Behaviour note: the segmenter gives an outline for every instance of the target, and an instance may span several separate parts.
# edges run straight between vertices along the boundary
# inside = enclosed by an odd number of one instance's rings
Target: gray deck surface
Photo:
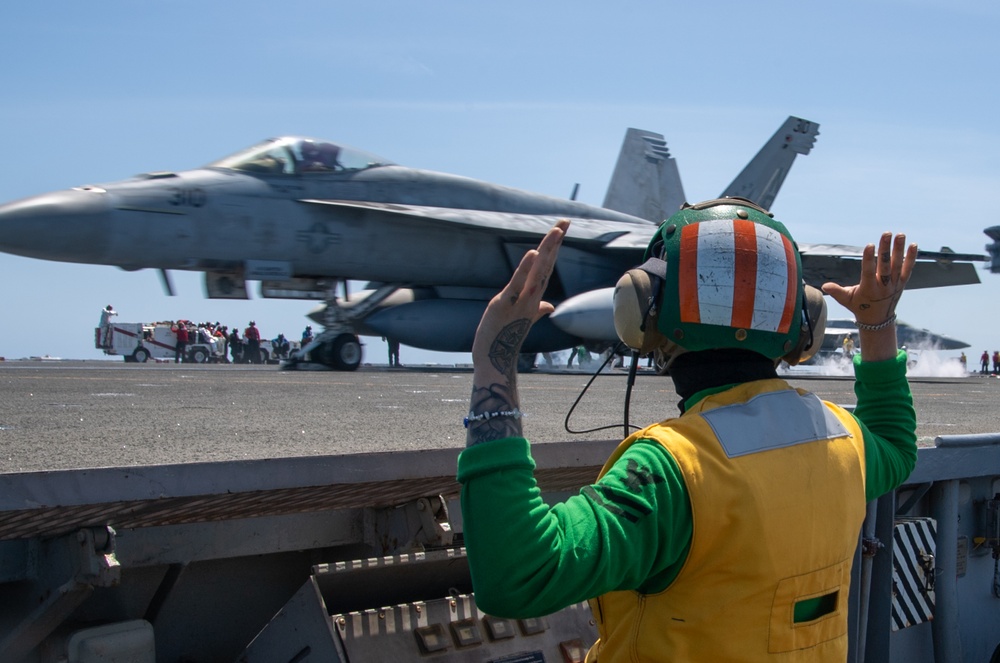
[[[127,365],[115,362],[56,362],[24,361],[0,363],[0,473],[50,470],[353,454],[403,450],[455,449],[456,455],[464,446],[465,432],[462,426],[471,387],[471,372],[460,368],[362,368],[354,373],[280,371],[276,366]],[[590,376],[582,373],[532,373],[519,377],[526,432],[534,444],[571,440],[620,440],[626,379],[623,371],[599,376],[574,413],[569,425],[576,431],[611,425],[610,429],[574,436],[564,430],[564,418]],[[997,408],[1000,379],[973,376],[959,379],[911,379],[918,416],[918,435],[926,445],[938,435],[1000,432]],[[675,415],[677,398],[670,379],[640,373],[631,402],[631,422],[643,424]],[[855,403],[852,379],[810,378],[790,381],[844,406]]]

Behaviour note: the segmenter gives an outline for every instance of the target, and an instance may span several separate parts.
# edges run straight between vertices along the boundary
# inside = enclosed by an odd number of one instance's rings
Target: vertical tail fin
[[[679,209],[685,198],[676,162],[669,154],[663,135],[632,128],[628,128],[603,205],[606,208],[633,215],[658,224]]]
[[[796,154],[808,155],[819,133],[819,125],[814,122],[790,116],[722,194],[721,197],[738,196],[748,199],[766,209],[770,209],[779,190],[794,161]]]

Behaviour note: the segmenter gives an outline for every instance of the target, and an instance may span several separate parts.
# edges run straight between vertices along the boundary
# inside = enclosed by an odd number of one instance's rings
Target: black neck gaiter
[[[772,379],[777,377],[774,361],[756,352],[739,349],[716,349],[693,352],[687,352],[678,356],[670,366],[670,375],[674,382],[676,392],[681,397],[680,412],[684,412],[684,404],[687,399],[702,390],[763,379]]]

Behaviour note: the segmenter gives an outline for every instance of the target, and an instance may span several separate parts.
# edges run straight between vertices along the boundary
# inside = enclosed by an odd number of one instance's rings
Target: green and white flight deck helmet
[[[683,207],[661,225],[646,250],[643,265],[628,271],[617,283],[613,297],[616,332],[624,343],[642,355],[658,349],[668,362],[683,352],[716,349],[745,349],[794,366],[811,358],[822,344],[827,311],[821,290],[804,284],[799,250],[787,229],[767,211],[748,200],[736,197],[711,200]]]

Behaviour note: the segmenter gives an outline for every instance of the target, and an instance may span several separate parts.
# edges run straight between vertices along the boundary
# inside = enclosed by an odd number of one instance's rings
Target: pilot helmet
[[[826,317],[825,303],[821,291],[803,283],[800,253],[788,230],[766,210],[743,198],[722,198],[684,206],[661,225],[646,250],[643,265],[624,274],[614,290],[615,329],[624,343],[644,354],[657,349],[670,361],[683,352],[732,348],[749,350],[793,365],[809,359],[821,346]]]
[[[311,140],[302,140],[300,147],[300,151],[303,161],[309,161],[316,160],[320,157],[320,152],[319,148],[315,142]]]

